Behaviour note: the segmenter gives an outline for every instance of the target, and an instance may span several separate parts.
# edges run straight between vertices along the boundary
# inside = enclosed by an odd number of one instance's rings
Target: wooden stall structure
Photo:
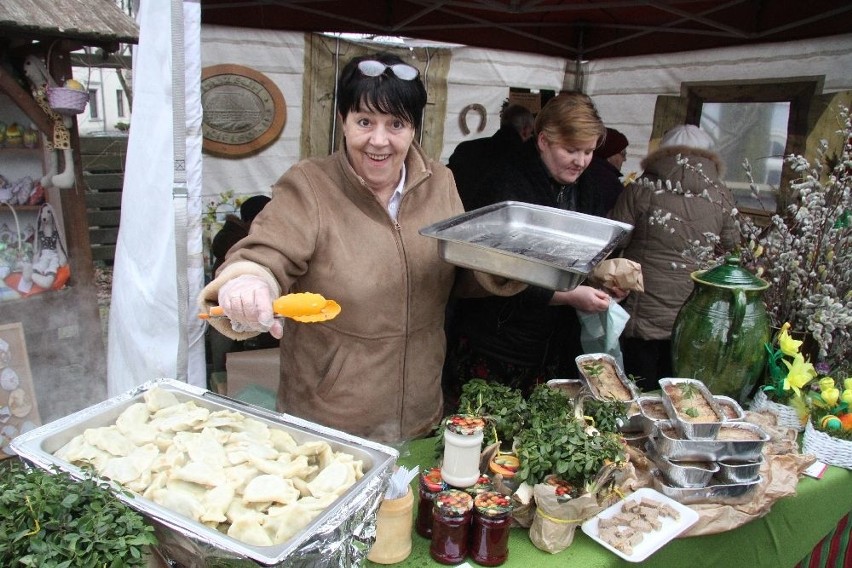
[[[96,293],[79,138],[74,117],[65,121],[70,137],[70,153],[50,149],[56,117],[38,103],[32,83],[23,71],[25,61],[37,61],[58,85],[72,77],[71,52],[87,47],[99,48],[103,54],[115,52],[122,43],[138,43],[137,24],[111,0],[4,0],[0,5],[0,121],[19,124],[39,133],[38,142],[27,148],[5,146],[0,149],[0,175],[15,179],[25,176],[39,181],[57,167],[70,173],[69,166],[73,166],[73,181],[62,188],[46,183],[46,201],[54,209],[67,254],[70,278],[63,288],[29,295],[7,288],[10,293],[0,302],[0,324],[22,323],[38,406],[43,420],[52,420],[100,401],[106,396],[106,360]],[[8,208],[0,206],[0,225],[16,226],[14,240],[34,238],[27,229],[38,223],[40,205],[16,202],[16,220]]]

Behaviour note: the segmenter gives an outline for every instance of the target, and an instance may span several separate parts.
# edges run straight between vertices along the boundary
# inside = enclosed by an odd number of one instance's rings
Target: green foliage
[[[490,382],[480,379],[473,379],[463,386],[459,404],[459,413],[478,415],[486,419],[491,429],[492,435],[496,435],[497,440],[493,439],[489,442],[500,441],[503,445],[510,445],[523,426],[524,419],[527,413],[527,403],[519,390],[498,383]]]
[[[587,430],[586,422],[574,418],[574,403],[564,391],[542,384],[537,386],[526,401],[519,390],[474,378],[463,386],[458,413],[478,415],[487,419],[491,430],[486,432],[486,445],[500,440],[505,448],[513,448],[521,463],[516,479],[534,484],[541,482],[546,476],[554,474],[581,488],[595,476],[606,462],[624,460],[623,446],[617,433],[619,421],[626,418],[626,404],[618,401],[586,401],[586,409],[596,428]],[[436,457],[440,458],[443,451],[443,424],[437,434]]]
[[[41,568],[111,568],[144,566],[148,563],[143,554],[147,546],[157,544],[153,528],[145,522],[142,516],[115,497],[104,483],[91,478],[78,481],[57,469],[52,473],[36,468],[27,468],[19,460],[11,459],[0,465],[0,565],[7,566],[20,565]]]
[[[592,418],[597,429],[602,432],[614,432],[618,431],[619,425],[627,420],[627,410],[629,405],[625,402],[614,400],[601,400],[589,398],[584,401],[584,414]]]
[[[534,484],[542,482],[546,476],[554,474],[576,486],[585,486],[605,464],[611,461],[624,461],[623,445],[618,434],[614,432],[596,431],[574,417],[570,402],[562,392],[540,384],[530,396],[528,418],[524,428],[515,439],[515,447],[521,466],[516,476],[518,480]],[[617,407],[598,400],[603,422],[617,420]]]

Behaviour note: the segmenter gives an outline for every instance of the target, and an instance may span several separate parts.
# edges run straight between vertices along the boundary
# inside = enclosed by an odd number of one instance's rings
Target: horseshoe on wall
[[[460,113],[459,118],[459,125],[462,132],[465,136],[470,134],[470,129],[467,124],[467,112],[474,111],[481,117],[476,132],[478,133],[483,131],[487,122],[487,112],[484,106],[475,102],[474,104],[470,104],[464,107]]]

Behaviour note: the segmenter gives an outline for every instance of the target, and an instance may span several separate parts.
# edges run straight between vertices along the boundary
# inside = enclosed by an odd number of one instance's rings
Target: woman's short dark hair
[[[362,74],[358,68],[359,62],[367,60],[374,60],[389,65],[402,64],[412,65],[397,56],[389,53],[378,53],[370,55],[353,58],[341,71],[338,81],[338,89],[337,110],[344,119],[352,111],[358,112],[366,110],[371,110],[394,116],[410,124],[416,129],[421,125],[422,115],[427,99],[427,94],[419,75],[413,80],[400,80],[389,67],[378,77],[370,77]]]

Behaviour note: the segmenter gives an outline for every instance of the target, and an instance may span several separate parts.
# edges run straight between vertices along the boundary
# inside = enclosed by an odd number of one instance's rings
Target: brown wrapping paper
[[[545,483],[536,484],[533,488],[533,498],[535,505],[529,530],[530,539],[536,547],[545,552],[558,553],[572,544],[577,527],[590,518],[638,488],[636,473],[632,464],[628,462],[617,466],[604,466],[595,482],[602,484],[596,493],[585,493],[573,499],[556,496],[556,486]]]
[[[744,503],[739,497],[730,503],[719,501],[709,503],[695,503],[686,505],[699,513],[699,520],[678,538],[725,532],[739,527],[768,513],[775,502],[782,497],[795,495],[799,477],[805,469],[815,461],[815,456],[799,453],[796,441],[796,433],[793,429],[777,426],[774,418],[769,414],[746,412],[746,421],[759,425],[770,437],[770,441],[765,444],[763,453],[764,461],[760,471],[762,480]],[[639,485],[654,488],[652,471],[653,463],[635,450],[631,454],[631,462],[635,465]]]
[[[644,286],[641,266],[639,263],[623,258],[613,258],[602,261],[593,269],[588,278],[589,283],[593,285],[605,288],[619,288],[623,290],[642,292],[644,291]]]
[[[555,494],[556,487],[548,484],[536,484],[534,488],[534,496],[536,508],[533,520],[529,530],[529,537],[533,544],[540,550],[554,554],[560,552],[572,544],[576,529],[581,523],[604,509],[598,502],[596,496],[588,493],[572,499],[565,500]]]

